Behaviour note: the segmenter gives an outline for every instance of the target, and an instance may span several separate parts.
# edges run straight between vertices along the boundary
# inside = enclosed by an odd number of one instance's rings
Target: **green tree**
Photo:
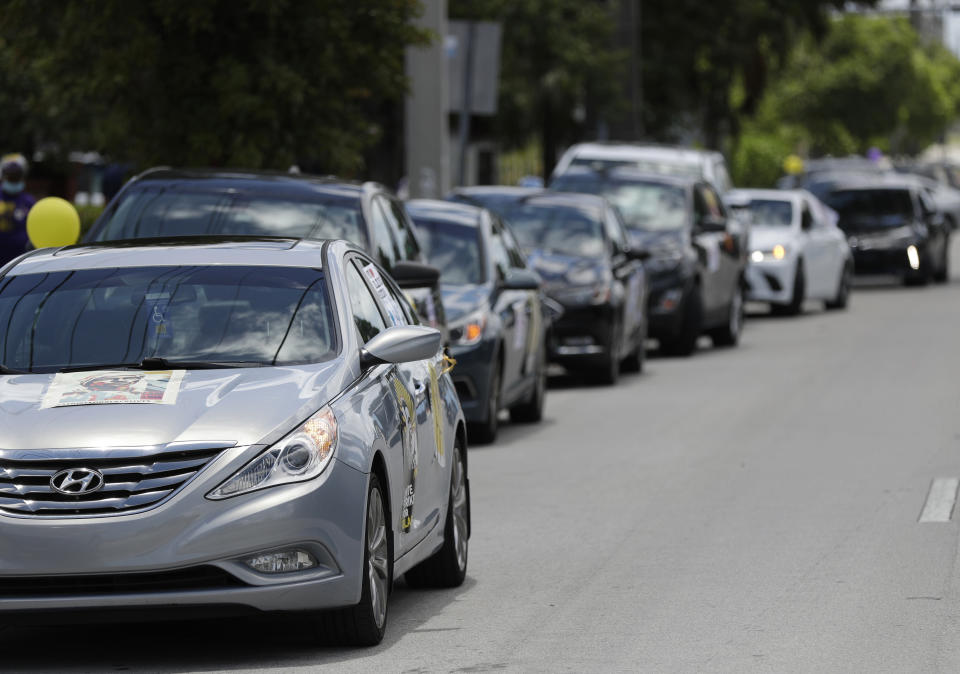
[[[283,168],[302,161],[327,171],[348,172],[360,170],[363,150],[376,141],[380,130],[372,120],[385,101],[399,101],[405,92],[404,48],[428,38],[410,23],[419,10],[418,0],[64,0],[39,3],[32,0],[0,1],[0,44],[5,52],[0,65],[27,76],[34,85],[30,111],[46,139],[70,148],[94,149],[142,164],[209,165]]]
[[[623,99],[624,53],[614,45],[615,27],[608,3],[595,0],[450,0],[449,11],[453,19],[491,20],[502,22],[503,32],[499,108],[495,126],[499,138],[511,148],[523,147],[533,136],[539,139],[544,171],[549,172],[556,162],[558,149],[592,132],[589,126],[594,116],[615,108]]]

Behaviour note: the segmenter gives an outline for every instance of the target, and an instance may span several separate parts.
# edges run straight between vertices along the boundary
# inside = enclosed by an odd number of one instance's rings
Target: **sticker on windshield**
[[[160,404],[171,405],[176,402],[184,374],[184,370],[149,371],[104,370],[95,372],[79,372],[57,373],[42,400],[41,409],[70,406],[131,403],[138,404]]]
[[[363,272],[367,277],[388,313],[388,317],[393,325],[407,325],[406,318],[399,304],[387,288],[376,267],[372,264],[368,264],[363,268]]]

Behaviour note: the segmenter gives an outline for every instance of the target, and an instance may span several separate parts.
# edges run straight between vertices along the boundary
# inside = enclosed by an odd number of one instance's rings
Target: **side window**
[[[393,233],[383,204],[381,199],[375,198],[371,205],[371,226],[373,238],[371,251],[376,257],[378,262],[388,271],[392,270],[395,263],[401,258],[397,249]]]
[[[497,225],[502,237],[502,241],[504,245],[509,259],[510,267],[522,269],[526,268],[526,261],[521,249],[510,229],[494,216],[490,216],[492,221],[497,221]]]
[[[373,296],[356,265],[351,262],[344,267],[351,307],[356,327],[363,343],[367,342],[387,327]]]
[[[627,250],[628,246],[627,238],[623,226],[616,213],[613,207],[605,209],[604,224],[607,234],[613,245],[615,253],[621,253]]]
[[[391,221],[396,223],[397,227],[399,247],[402,255],[402,259],[409,260],[418,260],[421,256],[421,250],[409,219],[402,207],[398,202],[392,199],[388,199],[389,209],[389,214],[391,216]]]
[[[696,209],[697,215],[699,216],[704,214],[719,218],[725,218],[726,214],[723,208],[719,197],[711,186],[704,184],[700,184],[696,189],[697,198]]]
[[[509,255],[503,237],[503,230],[499,223],[495,220],[491,220],[490,257],[499,279],[504,278],[510,265]]]

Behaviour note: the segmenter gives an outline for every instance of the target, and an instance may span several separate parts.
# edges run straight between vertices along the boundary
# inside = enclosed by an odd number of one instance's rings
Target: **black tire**
[[[933,280],[937,283],[946,283],[949,279],[949,236],[945,237],[943,253],[940,265],[933,276]]]
[[[771,305],[772,312],[778,315],[796,316],[802,314],[805,295],[805,278],[803,269],[802,260],[798,260],[791,299],[789,303],[785,305]]]
[[[362,589],[360,601],[357,605],[320,614],[317,627],[317,638],[325,644],[333,644],[349,646],[375,646],[383,640],[387,621],[387,595],[392,584],[392,539],[389,510],[377,474],[371,473],[368,488],[362,576]],[[375,518],[376,503],[379,503],[384,524],[383,532],[386,555],[384,559],[379,556],[371,563],[371,548],[380,551],[384,550],[376,537],[371,541],[371,517]],[[378,580],[375,584],[370,579],[376,573]],[[382,609],[378,609],[378,601],[382,598]],[[377,590],[372,591],[372,586],[384,594],[376,594]]]
[[[405,577],[408,585],[415,588],[435,587],[440,588],[449,588],[461,586],[466,576],[468,558],[469,522],[469,492],[467,485],[463,448],[459,440],[455,446],[453,458],[454,464],[451,469],[451,482],[447,513],[444,529],[444,542],[441,548],[430,557],[406,572]]]
[[[695,286],[684,301],[682,325],[679,334],[673,337],[660,340],[660,350],[667,355],[688,357],[696,351],[698,339],[702,331],[703,311],[702,298],[699,287]]]
[[[487,401],[487,417],[484,421],[468,424],[468,435],[471,443],[482,444],[490,444],[496,440],[499,424],[498,417],[500,408],[501,368],[501,360],[499,356],[493,361],[491,372],[491,378]]]
[[[737,345],[742,331],[745,311],[744,288],[739,281],[729,304],[727,321],[724,325],[710,331],[711,339],[715,347],[732,347]]]
[[[525,401],[510,408],[511,421],[515,423],[536,423],[541,421],[543,417],[543,410],[545,403],[547,377],[546,352],[547,347],[545,343],[541,348],[541,352],[538,361],[535,384],[533,389]]]
[[[824,302],[826,310],[841,310],[847,308],[849,301],[849,296],[853,270],[852,266],[849,262],[845,266],[840,279],[836,293],[833,299]]]

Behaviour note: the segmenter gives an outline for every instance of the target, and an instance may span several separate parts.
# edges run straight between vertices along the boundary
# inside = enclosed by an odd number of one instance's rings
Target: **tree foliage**
[[[863,153],[872,146],[894,154],[915,153],[940,137],[960,112],[960,60],[940,45],[924,43],[905,19],[848,15],[833,21],[827,34],[819,41],[808,38],[799,41],[783,71],[758,104],[755,115],[747,119],[733,157],[735,180],[752,184],[771,184],[784,157],[793,151],[811,155]]]
[[[405,91],[404,48],[428,38],[410,23],[420,8],[417,0],[64,0],[42,3],[31,0],[0,1],[0,45],[3,49],[0,78],[19,77],[33,82],[33,90],[23,101],[42,140],[70,148],[94,149],[142,164],[207,165],[283,168],[306,159],[326,170],[347,172],[359,169],[363,150],[376,141],[379,130],[371,120],[385,100],[401,100]],[[5,115],[0,121],[8,126],[17,122]]]
[[[499,138],[511,147],[522,147],[532,137],[538,137],[542,148],[544,170],[549,171],[555,163],[557,149],[580,138],[589,127],[594,114],[611,110],[622,100],[624,53],[614,45],[615,26],[608,4],[594,0],[449,0],[450,18],[500,21],[503,28],[499,106],[496,127]]]

